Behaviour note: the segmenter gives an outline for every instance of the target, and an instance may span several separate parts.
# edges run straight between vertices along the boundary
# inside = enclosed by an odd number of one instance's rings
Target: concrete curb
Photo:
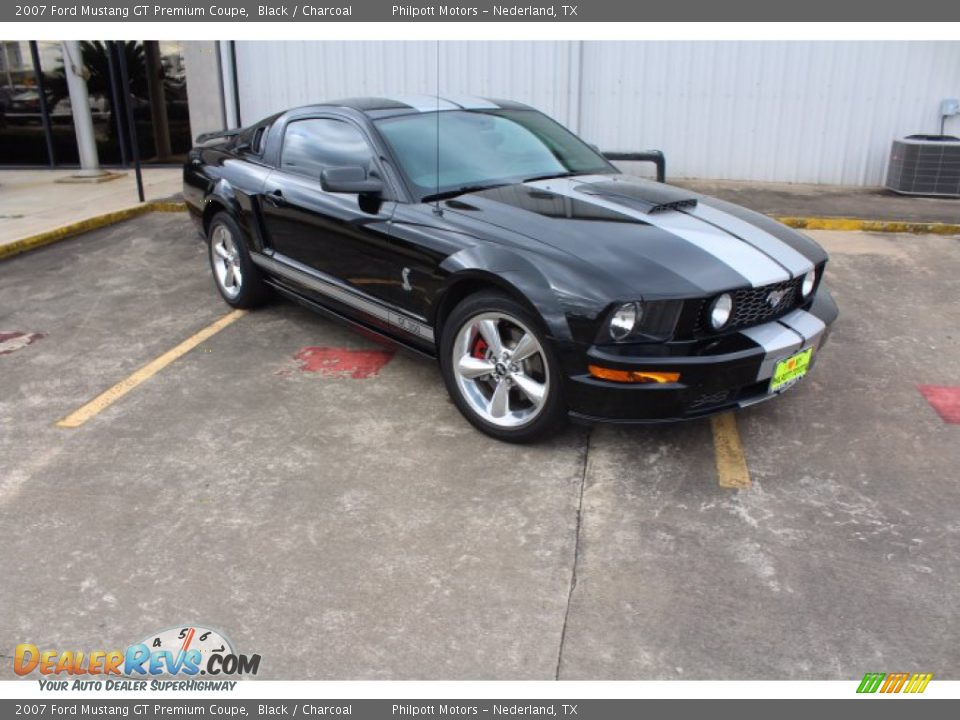
[[[934,234],[946,235],[960,234],[960,224],[932,222],[921,222],[882,220],[869,220],[850,218],[809,217],[773,217],[778,221],[790,227],[799,229],[818,230],[859,231],[895,233]]]
[[[26,237],[0,247],[0,260],[7,258],[87,232],[121,222],[151,212],[181,212],[186,210],[186,203],[177,201],[152,201],[62,226],[53,230]],[[947,235],[960,233],[960,224],[931,222],[919,222],[884,220],[868,220],[852,218],[810,217],[794,217],[774,216],[776,220],[792,228],[814,230],[860,231],[894,233],[933,234]]]
[[[54,229],[16,240],[10,243],[0,246],[0,260],[73,237],[82,233],[112,225],[150,212],[178,212],[187,210],[185,203],[172,201],[152,201],[65,225]]]

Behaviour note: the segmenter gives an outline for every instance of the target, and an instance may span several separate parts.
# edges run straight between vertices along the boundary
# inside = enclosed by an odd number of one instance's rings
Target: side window
[[[360,130],[347,122],[331,119],[316,118],[291,122],[286,128],[281,153],[281,169],[318,178],[323,168],[357,166],[368,168],[373,157],[372,150]]]

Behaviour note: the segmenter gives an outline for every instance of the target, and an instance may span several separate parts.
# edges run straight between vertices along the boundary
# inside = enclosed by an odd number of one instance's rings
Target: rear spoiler
[[[239,129],[234,129],[203,133],[197,136],[196,143],[198,145],[204,144],[217,139],[227,139],[237,135],[243,130],[238,128]]]

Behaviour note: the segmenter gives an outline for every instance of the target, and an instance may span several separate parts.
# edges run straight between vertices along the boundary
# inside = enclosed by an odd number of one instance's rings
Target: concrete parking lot
[[[184,214],[152,214],[0,263],[0,677],[13,678],[10,656],[17,642],[62,649],[122,648],[161,628],[195,623],[223,630],[240,652],[262,654],[261,679],[858,679],[867,671],[921,671],[960,680],[958,588],[960,584],[960,426],[941,417],[917,386],[960,386],[960,238],[944,236],[811,232],[832,254],[827,278],[843,313],[811,376],[783,397],[736,414],[750,485],[737,490],[719,486],[710,420],[658,427],[571,429],[551,443],[530,447],[502,445],[474,431],[450,404],[434,364],[383,347],[282,300],[238,319],[72,430],[55,423],[228,312],[212,285],[202,245]]]

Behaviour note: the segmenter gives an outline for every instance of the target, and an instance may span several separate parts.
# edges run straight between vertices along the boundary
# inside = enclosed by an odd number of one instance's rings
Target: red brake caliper
[[[488,346],[486,342],[481,335],[478,334],[474,342],[474,346],[471,355],[475,358],[480,359],[484,359]]]

